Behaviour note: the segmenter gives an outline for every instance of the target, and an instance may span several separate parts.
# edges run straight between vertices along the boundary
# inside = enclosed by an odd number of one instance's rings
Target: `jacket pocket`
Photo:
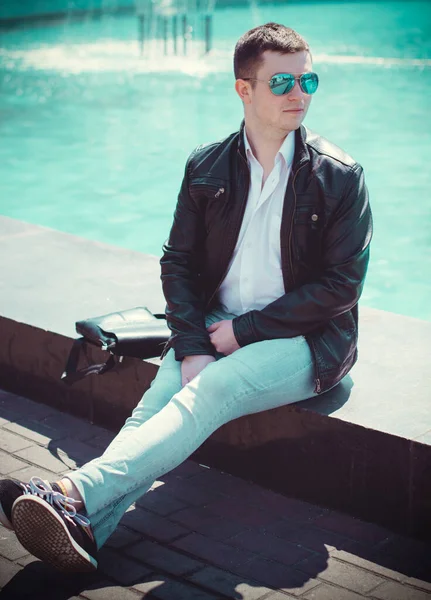
[[[189,185],[190,193],[194,199],[204,198],[209,200],[216,199],[224,200],[227,193],[227,184],[226,180],[209,177],[195,177],[190,180]]]
[[[226,180],[205,176],[191,178],[189,185],[190,194],[193,200],[200,209],[205,225],[206,232],[209,233],[213,226],[221,216],[228,198],[228,183]]]

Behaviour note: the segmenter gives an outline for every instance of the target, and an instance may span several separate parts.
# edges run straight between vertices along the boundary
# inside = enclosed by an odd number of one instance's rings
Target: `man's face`
[[[309,52],[303,51],[287,54],[282,54],[270,51],[266,51],[263,55],[263,62],[255,75],[256,79],[263,80],[253,82],[254,88],[250,90],[250,99],[247,109],[253,118],[260,122],[263,127],[270,127],[285,132],[289,132],[298,128],[305,117],[311,101],[311,96],[304,93],[299,86],[299,82],[295,81],[295,87],[286,95],[277,96],[272,93],[267,83],[275,73],[290,73],[296,75],[312,71],[312,62]]]

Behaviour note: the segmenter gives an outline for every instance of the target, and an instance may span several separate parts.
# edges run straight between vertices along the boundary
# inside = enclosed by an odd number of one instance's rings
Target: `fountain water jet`
[[[179,42],[179,36],[182,41],[183,54],[187,54],[190,41],[203,42],[205,53],[209,53],[212,47],[212,17],[216,0],[136,0],[136,12],[138,19],[139,42],[141,55],[144,54],[145,46],[159,39],[163,44],[163,51],[166,56],[171,48],[174,55],[178,54]],[[180,23],[181,36],[178,35],[178,23]]]

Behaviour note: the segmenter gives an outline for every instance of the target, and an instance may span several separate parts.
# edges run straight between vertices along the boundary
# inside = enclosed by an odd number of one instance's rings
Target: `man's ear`
[[[251,104],[251,86],[249,82],[242,79],[237,79],[235,83],[235,89],[238,95],[244,104]]]

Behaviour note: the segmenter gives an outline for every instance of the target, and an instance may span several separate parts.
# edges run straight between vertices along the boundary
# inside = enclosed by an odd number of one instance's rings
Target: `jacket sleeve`
[[[372,235],[372,217],[362,168],[357,163],[352,169],[337,207],[326,226],[323,237],[323,268],[319,277],[285,294],[261,310],[253,310],[235,318],[233,322],[233,329],[238,343],[241,347],[263,339],[288,338],[306,334],[326,325],[329,320],[351,309],[358,301],[362,291],[369,260],[369,245]]]
[[[210,355],[215,356],[215,350],[205,326],[204,303],[204,295],[200,284],[199,275],[200,266],[199,259],[203,254],[203,248],[206,232],[202,217],[198,207],[191,197],[189,191],[189,180],[190,164],[194,151],[188,159],[183,180],[174,214],[174,218],[169,237],[163,247],[163,255],[160,262],[161,270],[162,289],[167,303],[166,308],[167,323],[171,331],[171,337],[167,345],[174,348],[176,360],[180,360],[189,355]]]

